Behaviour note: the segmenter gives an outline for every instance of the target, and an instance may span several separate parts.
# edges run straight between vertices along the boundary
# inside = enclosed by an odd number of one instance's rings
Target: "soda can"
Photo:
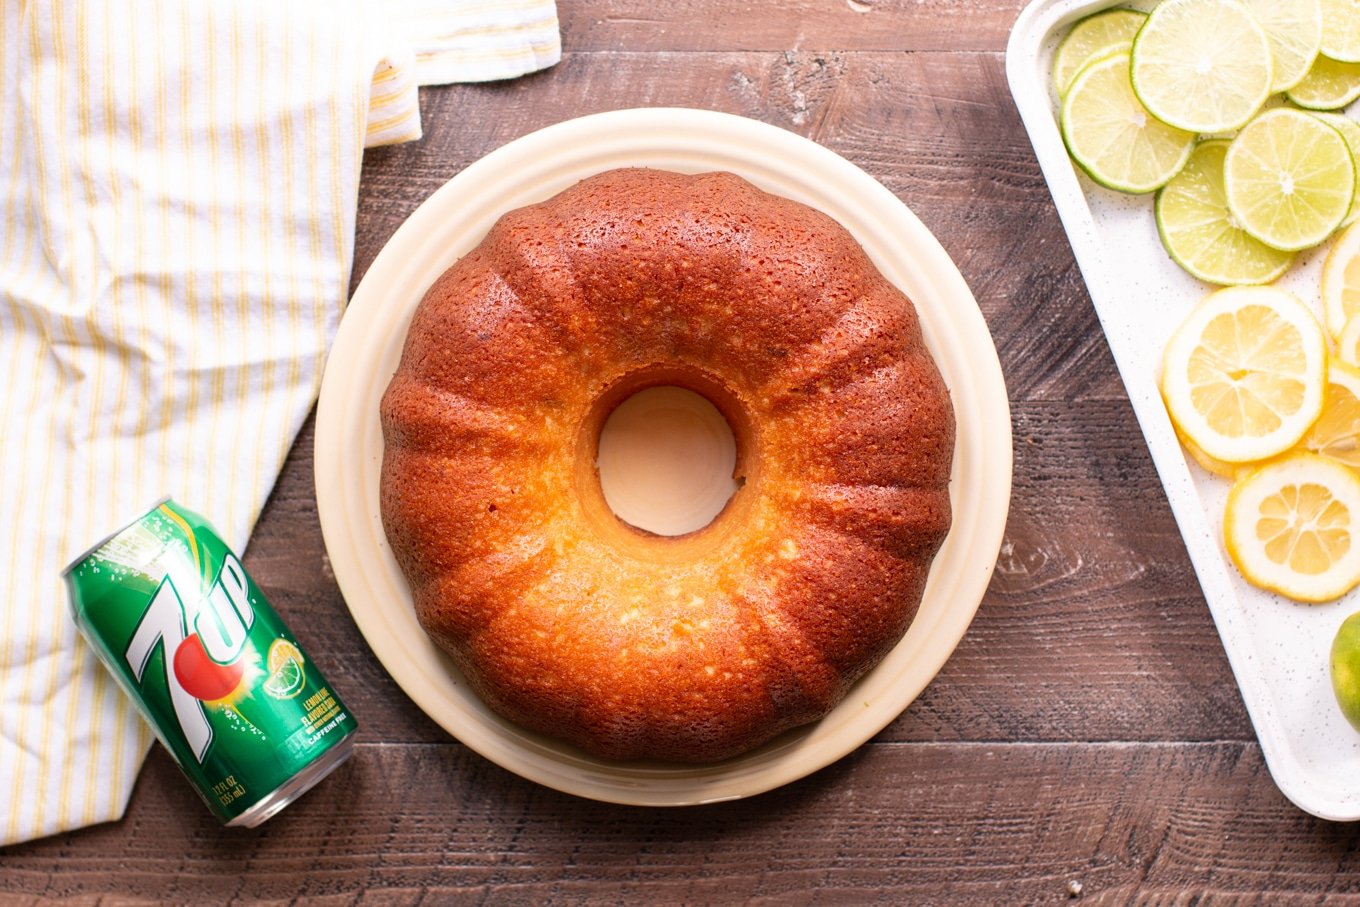
[[[144,515],[83,553],[63,571],[76,624],[212,811],[227,826],[256,827],[303,794],[351,755],[357,723],[315,664],[311,662],[230,549],[203,518],[165,498]]]

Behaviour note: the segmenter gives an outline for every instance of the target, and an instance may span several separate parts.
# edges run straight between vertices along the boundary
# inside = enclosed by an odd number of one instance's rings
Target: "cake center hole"
[[[732,428],[717,408],[705,397],[677,386],[658,386],[645,389],[623,401],[606,419],[600,437],[597,462],[601,486],[606,502],[617,516],[630,525],[658,535],[677,536],[701,529],[712,522],[740,486],[735,479],[736,445]]]

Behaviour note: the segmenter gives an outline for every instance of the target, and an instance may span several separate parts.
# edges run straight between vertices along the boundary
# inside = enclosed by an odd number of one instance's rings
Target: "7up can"
[[[203,518],[166,500],[74,561],[63,573],[77,626],[216,815],[227,825],[255,827],[293,801],[349,757],[357,724],[314,664],[307,657],[235,556]]]

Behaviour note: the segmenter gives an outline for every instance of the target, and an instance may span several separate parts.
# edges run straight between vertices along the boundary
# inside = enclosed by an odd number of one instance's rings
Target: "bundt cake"
[[[948,530],[954,423],[948,392],[926,348],[912,303],[881,275],[847,231],[827,216],[723,172],[692,175],[624,168],[588,178],[545,202],[509,212],[428,290],[413,316],[399,365],[382,400],[381,515],[392,552],[408,580],[420,623],[492,709],[525,728],[563,739],[601,758],[709,762],[731,757],[828,712],[899,640],[916,613],[933,556]],[[601,426],[616,404],[656,384],[686,387],[712,401],[734,429],[739,489],[711,525],[685,536],[659,537],[634,528],[613,515],[602,495],[595,460]]]

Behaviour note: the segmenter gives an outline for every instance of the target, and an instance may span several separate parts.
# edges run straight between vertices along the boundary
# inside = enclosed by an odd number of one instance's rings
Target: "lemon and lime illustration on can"
[[[166,499],[76,559],[64,572],[76,624],[217,817],[227,825],[255,827],[303,794],[349,756],[358,724],[229,548],[202,517]]]

